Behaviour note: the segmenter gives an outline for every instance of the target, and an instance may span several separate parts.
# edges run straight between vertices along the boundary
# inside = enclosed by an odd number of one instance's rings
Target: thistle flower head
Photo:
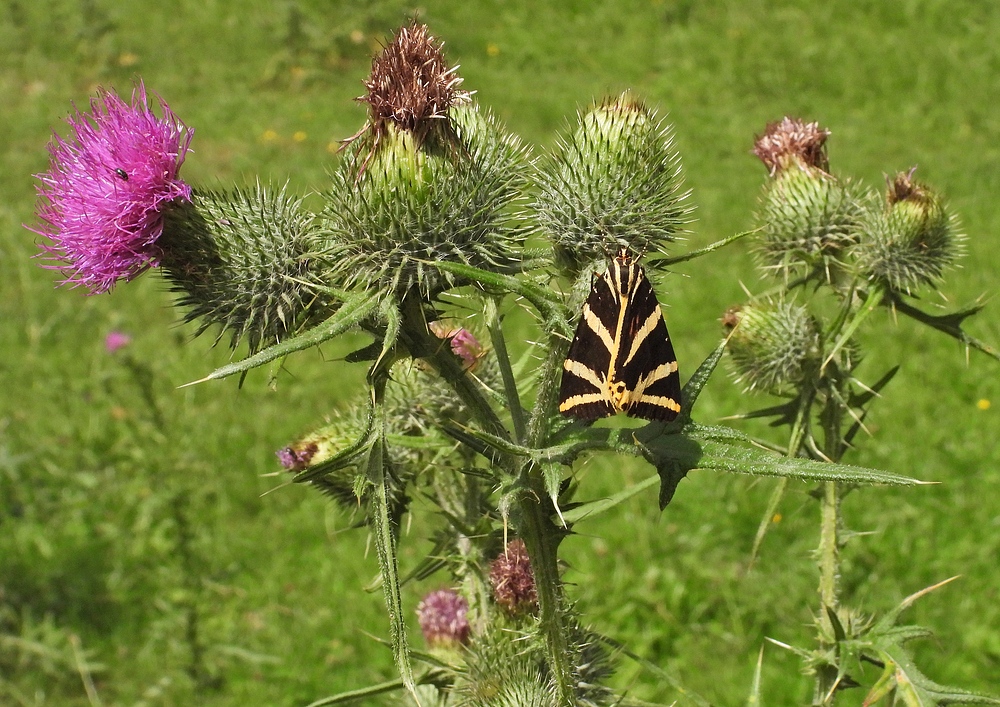
[[[757,138],[754,152],[768,168],[772,176],[764,185],[757,217],[763,228],[758,250],[762,268],[786,278],[793,272],[833,283],[848,248],[857,240],[857,227],[863,210],[856,187],[829,174],[824,144],[830,132],[816,124],[786,117],[781,121],[769,124],[763,136]]]
[[[468,643],[470,632],[470,625],[467,618],[468,604],[464,597],[449,588],[430,592],[420,603],[417,608],[418,621],[426,641],[430,647],[455,647]]]
[[[861,227],[861,238],[855,252],[858,268],[871,281],[880,283],[893,291],[910,293],[925,285],[933,285],[940,280],[944,272],[961,254],[962,235],[956,232],[956,221],[947,211],[940,196],[928,187],[912,179],[915,168],[889,179],[884,209],[870,212]]]
[[[473,370],[485,354],[485,350],[482,345],[469,330],[442,320],[436,320],[429,324],[430,331],[439,338],[448,340],[453,353],[462,360],[466,370]]]
[[[535,582],[528,553],[524,541],[518,538],[509,542],[504,551],[491,563],[489,576],[495,601],[507,612],[513,616],[537,610],[537,596]]]
[[[457,73],[457,66],[448,68],[442,49],[443,43],[435,40],[427,26],[415,22],[400,29],[381,54],[373,59],[370,75],[364,82],[367,94],[357,99],[369,105],[369,125],[376,136],[381,135],[389,122],[403,130],[423,136],[431,129],[435,121],[448,121],[448,110],[457,103],[468,100],[469,94],[458,89],[463,80]]]
[[[728,348],[738,381],[745,383],[747,390],[760,390],[766,392],[779,392],[785,388],[801,383],[812,368],[818,365],[822,355],[820,334],[815,320],[805,307],[791,303],[759,303],[729,309],[723,317],[724,327],[731,332]]]
[[[65,139],[55,135],[49,145],[51,158],[49,171],[39,174],[37,217],[41,224],[32,229],[52,242],[40,247],[56,264],[49,266],[64,272],[66,284],[85,286],[92,294],[110,291],[119,280],[129,281],[157,263],[160,253],[157,242],[163,230],[163,211],[172,200],[190,200],[191,188],[177,176],[193,133],[170,110],[166,103],[159,99],[161,117],[157,117],[150,106],[144,86],[140,83],[133,91],[131,103],[104,89],[91,102],[89,113],[78,112],[67,119],[73,133]]]
[[[785,116],[781,121],[772,122],[768,124],[763,135],[756,137],[753,152],[767,167],[770,175],[774,176],[779,170],[795,165],[815,168],[827,172],[829,168],[825,147],[825,143],[830,134],[828,129],[820,127],[818,122],[808,123],[802,120]]]
[[[390,122],[371,155],[361,160],[365,145],[352,147],[353,155],[334,172],[324,228],[312,250],[329,278],[328,284],[343,289],[373,289],[400,300],[414,293],[428,301],[443,291],[468,282],[432,266],[435,261],[458,262],[489,271],[511,273],[521,268],[519,255],[526,233],[512,224],[510,207],[518,200],[527,183],[525,151],[518,140],[504,130],[496,120],[471,104],[454,107],[449,112],[450,129],[420,141],[417,136]]]
[[[691,209],[684,202],[689,194],[681,191],[682,180],[679,155],[674,147],[672,129],[650,109],[627,93],[606,102],[581,115],[575,131],[561,139],[557,152],[539,175],[540,191],[534,206],[542,229],[553,242],[559,263],[570,277],[578,274],[587,263],[601,260],[625,247],[636,253],[662,252],[688,220]]]
[[[232,348],[246,339],[250,353],[277,342],[330,314],[332,305],[321,297],[309,286],[312,275],[306,242],[315,222],[314,215],[302,207],[302,200],[287,194],[285,188],[273,190],[258,184],[252,189],[235,189],[227,192],[195,191],[190,201],[168,210],[160,243],[160,262],[162,271],[172,290],[180,294],[179,303],[187,309],[185,320],[198,322],[198,335],[215,325],[219,326],[219,339],[228,332]]]

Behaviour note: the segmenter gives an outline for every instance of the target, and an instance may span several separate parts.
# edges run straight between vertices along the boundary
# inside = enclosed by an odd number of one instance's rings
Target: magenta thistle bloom
[[[111,331],[106,335],[105,342],[106,351],[110,354],[112,354],[131,343],[131,337],[126,333],[118,331]]]
[[[443,589],[429,593],[420,603],[417,608],[418,621],[428,645],[444,647],[465,644],[469,639],[470,627],[467,617],[468,603],[461,595],[450,589]]]
[[[144,86],[140,83],[134,90],[130,104],[103,88],[91,102],[90,113],[77,112],[67,119],[73,133],[64,139],[55,134],[49,145],[50,170],[39,175],[37,216],[41,224],[32,230],[52,241],[40,248],[58,264],[47,266],[64,271],[66,283],[86,286],[93,294],[110,291],[118,280],[130,280],[158,262],[159,250],[156,243],[163,230],[163,211],[167,204],[175,199],[191,200],[191,188],[177,177],[193,134],[159,98],[161,117],[156,116],[149,105]]]

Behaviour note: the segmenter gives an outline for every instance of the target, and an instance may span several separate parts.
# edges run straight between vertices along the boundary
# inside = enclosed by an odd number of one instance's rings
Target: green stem
[[[549,666],[552,671],[557,691],[557,704],[569,707],[575,704],[574,678],[570,662],[568,628],[563,610],[561,577],[559,573],[557,551],[560,531],[551,520],[552,513],[547,504],[544,479],[539,465],[528,463],[522,469],[522,480],[527,489],[520,499],[521,525],[519,529],[529,554],[535,579],[541,630],[547,643]],[[568,342],[556,336],[550,336],[549,351],[540,376],[534,409],[528,424],[527,447],[540,448],[547,440],[551,420],[558,402],[558,384]]]
[[[573,707],[576,703],[574,693],[574,683],[569,654],[569,642],[562,607],[562,586],[558,568],[556,547],[558,542],[556,535],[558,530],[550,520],[551,514],[543,505],[544,501],[537,484],[533,484],[531,491],[523,495],[520,505],[521,521],[519,531],[531,560],[539,608],[539,623],[548,648],[549,667],[552,672],[557,691],[557,704],[564,707]]]
[[[485,301],[486,316],[490,338],[502,378],[508,407],[510,411],[512,424],[517,442],[523,444],[526,436],[526,430],[523,411],[521,404],[502,329],[499,313],[498,300],[490,298]]]

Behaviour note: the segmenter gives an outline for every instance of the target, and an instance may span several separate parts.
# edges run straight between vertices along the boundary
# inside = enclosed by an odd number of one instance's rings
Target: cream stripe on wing
[[[622,366],[626,366],[634,357],[642,344],[649,335],[657,326],[662,318],[661,311],[658,304],[653,311],[647,318],[634,336],[628,356]]]
[[[570,410],[575,407],[588,404],[599,403],[608,403],[606,396],[600,393],[588,393],[571,396],[559,405],[559,410],[562,412]]]
[[[610,353],[614,353],[614,342],[611,334],[593,310],[585,303],[583,310],[583,319],[587,324],[589,329],[600,338]]]
[[[605,387],[605,382],[601,378],[599,373],[579,362],[566,359],[563,366],[564,370],[584,380],[592,385],[598,390],[603,391]]]

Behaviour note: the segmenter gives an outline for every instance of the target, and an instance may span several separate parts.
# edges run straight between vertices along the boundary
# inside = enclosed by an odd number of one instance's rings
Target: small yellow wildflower
[[[279,137],[278,133],[272,129],[267,129],[262,133],[261,138],[263,142],[268,143],[277,141]]]
[[[488,56],[493,57],[497,57],[500,53],[500,49],[498,45],[494,43],[489,43],[486,48],[486,52]]]
[[[307,133],[304,131],[296,131],[293,135],[293,141],[300,143],[307,139]]]
[[[773,524],[777,524],[781,522],[783,517],[781,513],[775,513],[772,518],[772,522]]]
[[[131,67],[138,63],[139,57],[135,54],[131,52],[124,52],[118,56],[118,63],[120,67]]]
[[[991,405],[991,401],[984,398],[977,401],[976,405],[979,410],[984,411],[990,409]]]

